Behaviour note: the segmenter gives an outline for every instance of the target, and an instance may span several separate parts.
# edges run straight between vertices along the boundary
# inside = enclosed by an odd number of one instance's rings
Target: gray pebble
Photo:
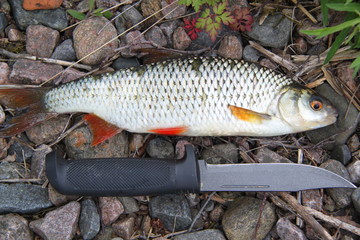
[[[294,163],[290,161],[290,160],[267,148],[260,148],[255,155],[257,159],[260,163]]]
[[[205,32],[203,31],[198,33],[198,38],[197,38],[191,42],[190,47],[189,45],[188,50],[193,51],[212,47],[214,43],[211,39],[209,35]]]
[[[170,231],[178,231],[183,230],[190,226],[192,222],[191,213],[189,205],[185,197],[181,195],[176,195],[172,194],[168,195],[159,196],[152,198],[149,203],[150,216],[153,218],[159,218],[163,223],[165,228]]]
[[[147,153],[153,158],[174,158],[175,154],[175,150],[173,144],[161,138],[155,138],[149,142],[149,144],[147,147]]]
[[[259,25],[259,21],[255,21],[252,26],[252,31],[246,33],[251,37],[251,38],[259,42],[263,46],[279,48],[284,48],[287,44],[289,40],[291,31],[291,21],[281,14],[277,13],[276,14],[270,15],[265,20],[262,25]]]
[[[25,214],[34,213],[52,206],[52,204],[48,196],[48,190],[38,185],[30,184],[23,184],[20,183],[16,184],[0,184],[0,214],[12,212],[17,213]]]
[[[124,6],[122,9],[123,15],[122,15],[126,21],[126,26],[129,27],[133,26],[140,22],[144,19],[140,12],[134,7],[130,6]],[[138,26],[134,28],[137,30],[141,29],[140,28],[140,26]]]
[[[343,165],[347,165],[351,159],[351,153],[347,145],[343,144],[339,145],[336,145],[333,149],[331,153],[331,158],[340,161]]]
[[[6,215],[0,215],[0,239],[5,240],[32,240],[33,238],[32,234],[28,227],[28,221],[23,217],[16,214],[8,214]]]
[[[201,155],[201,159],[205,160],[208,163],[212,164],[237,163],[238,161],[238,149],[235,144],[230,143],[228,144],[223,144],[215,145],[210,148],[204,150]]]
[[[167,44],[167,40],[165,36],[160,28],[161,27],[155,26],[150,29],[150,30],[145,33],[145,39],[156,44],[160,46],[166,46]]]
[[[7,27],[8,23],[6,16],[2,11],[0,14],[0,32],[2,31]]]
[[[250,197],[241,197],[233,202],[229,208],[225,212],[222,220],[223,228],[228,239],[232,240],[253,239],[254,232],[256,228],[259,221],[261,222],[257,229],[257,237],[256,239],[260,240],[265,238],[265,236],[269,233],[276,221],[275,207],[271,203],[266,202],[263,208],[261,207],[263,204],[262,200],[256,198]],[[262,211],[260,220],[260,211]]]
[[[115,234],[125,239],[130,239],[134,232],[134,229],[135,219],[133,216],[129,216],[124,218],[123,218],[112,224],[112,229],[113,227]]]
[[[40,145],[37,149],[36,148],[32,157],[31,162],[30,176],[33,178],[40,178],[44,183],[46,179],[45,172],[45,161],[46,155],[52,151],[51,147],[50,147],[47,145]]]
[[[245,47],[243,51],[243,59],[246,61],[254,62],[258,62],[259,58],[262,56],[261,53],[249,45],[245,46]]]
[[[355,184],[360,184],[360,160],[355,160],[347,166],[347,169],[350,175],[350,177],[351,181]]]
[[[10,12],[11,10],[11,8],[9,2],[6,0],[0,0],[0,8],[4,10],[6,12]]]
[[[0,179],[16,179],[20,178],[20,177],[19,173],[23,173],[23,171],[17,164],[6,162],[0,162]]]
[[[319,43],[313,46],[307,51],[307,55],[319,55],[324,52],[327,48],[323,43]]]
[[[122,13],[118,12],[116,14],[121,16],[116,18],[114,22],[115,24],[116,30],[117,28],[117,33],[120,34],[124,32],[127,28],[126,27],[126,19],[122,16],[124,15],[120,15]]]
[[[137,58],[124,58],[120,57],[113,62],[112,67],[116,70],[118,70],[132,67],[136,67],[140,66],[140,64]]]
[[[341,188],[332,188],[326,190],[339,208],[343,208],[346,207],[351,204],[351,195],[353,191],[353,189]],[[320,167],[324,168],[341,176],[348,180],[350,180],[350,176],[347,170],[343,164],[338,161],[331,159],[327,161],[320,165]]]
[[[277,233],[282,240],[307,240],[307,238],[303,231],[294,224],[290,222],[287,218],[281,218],[277,221],[276,226]]]
[[[357,212],[360,213],[360,187],[355,190],[353,192],[351,196],[352,202]]]
[[[100,217],[96,206],[94,201],[90,198],[85,198],[81,203],[81,210],[79,222],[79,225],[82,237],[85,239],[93,239],[98,233],[100,229]]]
[[[51,55],[55,47],[58,43],[60,39],[60,33],[57,31],[48,27],[47,27],[40,25],[31,25],[27,27],[26,32],[26,51],[30,54],[39,57],[49,58]]]
[[[52,10],[43,10],[27,11],[22,8],[22,4],[23,0],[9,0],[10,6],[11,4],[13,16],[17,25],[21,30],[25,30],[29,25],[34,25],[39,24],[44,25],[50,27],[54,29],[60,30],[66,27],[68,23],[65,9],[59,8]]]
[[[196,231],[198,232],[189,233],[178,235],[173,238],[173,240],[211,240],[226,240],[225,236],[224,235],[220,230],[214,229],[206,229],[208,230]]]
[[[33,153],[33,150],[28,146],[29,142],[25,136],[23,135],[22,134],[19,140],[21,141],[17,141],[17,140],[12,144],[8,150],[8,155],[15,155],[16,162],[23,163],[25,159],[26,160],[32,157]]]
[[[134,198],[130,197],[118,197],[118,198],[122,204],[124,208],[124,213],[127,214],[137,212],[139,211],[139,207],[137,202]]]
[[[75,51],[73,47],[73,43],[72,39],[68,39],[64,41],[61,44],[56,47],[51,57],[51,58],[56,59],[67,61],[74,61],[76,60],[76,56]]]

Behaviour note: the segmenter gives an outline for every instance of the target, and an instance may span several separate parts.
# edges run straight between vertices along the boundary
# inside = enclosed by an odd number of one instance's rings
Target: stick
[[[321,239],[332,240],[333,240],[332,236],[327,232],[325,228],[321,225],[315,219],[305,208],[305,207],[298,203],[296,199],[288,193],[284,192],[280,192],[277,194],[286,201],[303,219],[305,221],[313,228],[315,232],[319,234],[321,237]]]
[[[357,235],[360,235],[360,228],[357,227],[340,220],[334,217],[326,215],[316,210],[309,207],[304,206],[307,212],[320,219],[326,222],[335,227],[338,227],[353,233]]]
[[[297,0],[292,0],[293,3],[297,5],[302,12],[314,23],[315,23],[315,24],[319,22],[304,8],[300,3],[299,4]]]

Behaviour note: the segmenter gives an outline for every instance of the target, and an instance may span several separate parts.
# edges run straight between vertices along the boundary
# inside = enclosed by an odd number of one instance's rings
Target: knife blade
[[[283,163],[237,164],[208,164],[203,160],[197,160],[192,145],[185,145],[185,156],[181,159],[127,158],[114,158],[70,160],[66,160],[56,150],[46,155],[46,175],[51,185],[59,192],[66,195],[101,196],[123,196],[156,195],[171,193],[194,193],[212,191],[296,191],[320,188],[357,188],[351,182],[336,174],[324,169],[308,165]]]

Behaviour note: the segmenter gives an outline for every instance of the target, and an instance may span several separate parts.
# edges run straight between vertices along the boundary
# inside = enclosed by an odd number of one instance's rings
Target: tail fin
[[[2,85],[0,88],[0,104],[4,106],[9,109],[13,109],[17,113],[16,116],[7,121],[0,126],[0,137],[7,137],[12,136],[24,131],[29,128],[39,123],[51,118],[56,115],[53,113],[47,113],[43,100],[45,94],[48,90],[48,88],[43,88],[27,86],[13,85]]]

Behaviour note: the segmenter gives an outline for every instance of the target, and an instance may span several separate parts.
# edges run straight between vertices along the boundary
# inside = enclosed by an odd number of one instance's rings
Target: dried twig
[[[332,236],[328,233],[324,227],[318,223],[315,219],[302,205],[298,203],[296,199],[288,193],[284,192],[280,192],[277,194],[286,201],[291,207],[296,212],[302,217],[304,221],[305,221],[312,227],[314,231],[320,235],[322,239],[329,240],[333,240]]]
[[[41,181],[41,179],[35,178],[28,179],[22,178],[20,179],[2,179],[1,178],[0,183],[15,183],[30,182],[34,182],[36,183]]]
[[[215,194],[217,192],[212,192],[208,197],[206,201],[202,207],[199,211],[197,215],[194,218],[188,230],[188,232],[191,232],[192,229],[197,220],[201,215],[204,211],[204,210],[207,206],[210,201]]]
[[[319,22],[302,6],[302,4],[298,3],[298,1],[296,0],[292,0],[293,3],[297,5],[300,10],[309,18],[312,22],[316,24],[317,23]]]

